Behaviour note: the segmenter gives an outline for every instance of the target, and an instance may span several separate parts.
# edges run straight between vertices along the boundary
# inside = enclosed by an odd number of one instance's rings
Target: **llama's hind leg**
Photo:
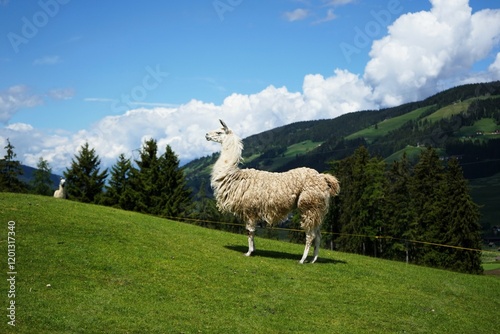
[[[248,223],[246,227],[247,229],[248,240],[248,244],[249,248],[247,253],[245,253],[245,256],[251,256],[252,254],[255,250],[254,238],[255,230],[255,224],[251,223]]]
[[[321,232],[319,227],[317,227],[315,233],[315,238],[314,253],[314,257],[311,263],[315,263],[318,257],[321,240]]]

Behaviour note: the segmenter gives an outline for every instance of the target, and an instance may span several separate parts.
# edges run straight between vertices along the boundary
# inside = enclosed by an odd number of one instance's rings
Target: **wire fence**
[[[490,251],[481,249],[458,246],[425,241],[401,238],[389,236],[373,235],[355,234],[321,231],[321,235],[329,235],[344,236],[366,238],[381,240],[383,239],[390,240],[395,240],[407,243],[419,244],[439,247],[453,249],[478,252],[485,254],[499,254],[500,252]],[[239,223],[233,223],[201,219],[181,217],[167,217],[164,218],[176,221],[196,223],[201,224],[222,225],[239,227],[245,229],[247,225]],[[282,227],[276,227],[272,226],[269,230],[292,232],[305,232],[301,229],[290,228]],[[263,230],[268,228],[261,227],[257,224],[257,228]]]

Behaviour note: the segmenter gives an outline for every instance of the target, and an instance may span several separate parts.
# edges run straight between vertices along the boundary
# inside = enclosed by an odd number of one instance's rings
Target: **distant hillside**
[[[19,178],[22,182],[29,184],[31,183],[34,177],[34,174],[33,174],[36,170],[36,168],[24,165],[21,165],[21,166],[23,173]],[[53,186],[54,190],[58,188],[60,179],[61,177],[60,175],[52,174],[51,173],[52,188]]]

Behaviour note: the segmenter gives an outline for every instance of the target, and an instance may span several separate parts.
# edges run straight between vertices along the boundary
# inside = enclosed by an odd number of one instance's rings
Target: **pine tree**
[[[71,167],[63,173],[68,183],[67,189],[69,198],[73,198],[79,201],[93,203],[97,202],[102,194],[102,192],[107,175],[107,169],[100,171],[100,167],[101,161],[94,148],[90,149],[88,143],[85,143],[81,148],[79,152],[71,162]]]
[[[0,159],[0,191],[15,192],[24,192],[27,190],[25,184],[19,180],[19,176],[24,175],[19,161],[15,160],[16,156],[14,152],[15,147],[11,144],[9,139],[7,137],[7,144],[4,148],[6,149],[6,154],[3,159]]]
[[[110,175],[110,179],[108,185],[105,186],[106,191],[103,197],[103,202],[105,205],[112,206],[127,210],[134,210],[135,201],[133,200],[131,179],[132,167],[130,159],[125,158],[125,154],[120,154],[116,164],[111,168]]]
[[[363,254],[371,253],[376,256],[380,246],[376,241],[376,237],[384,228],[383,203],[384,199],[385,177],[385,164],[379,158],[370,158],[368,151],[365,147],[360,147],[354,152],[353,156],[347,158],[338,163],[337,169],[334,173],[339,179],[342,186],[342,190],[339,196],[340,207],[339,208],[340,213],[339,222],[341,230],[341,235],[337,240],[342,250],[352,252]]]
[[[456,159],[449,160],[445,182],[445,191],[444,195],[447,200],[446,208],[448,209],[444,217],[447,227],[446,240],[449,245],[472,249],[481,249],[481,227],[479,223],[480,214],[478,206],[474,203],[470,195],[467,183],[463,175],[462,169]],[[451,248],[447,250],[449,257],[446,263],[446,268],[456,271],[475,274],[482,273],[481,260],[481,251],[475,251],[456,249]]]
[[[187,189],[183,170],[179,168],[179,160],[169,145],[167,145],[165,153],[160,157],[157,156],[158,150],[157,141],[153,139],[149,139],[144,144],[140,152],[140,159],[135,161],[138,168],[132,172],[133,186],[137,199],[135,210],[142,212],[169,217],[178,217],[183,215],[188,207],[190,200],[190,193]]]
[[[179,161],[176,155],[169,145],[167,145],[165,152],[159,159],[159,178],[157,183],[160,199],[158,204],[158,210],[161,215],[168,217],[179,217],[185,214],[187,207],[190,203],[190,192],[187,187],[183,170],[179,166]]]
[[[33,174],[33,181],[32,181],[34,193],[41,195],[49,196],[53,194],[53,183],[51,177],[52,170],[49,165],[48,161],[47,161],[40,157],[37,164],[37,168]]]
[[[159,163],[157,155],[158,150],[157,141],[151,138],[144,143],[140,151],[140,156],[139,160],[134,160],[138,167],[132,171],[132,183],[134,191],[135,204],[134,211],[155,214],[160,214],[161,210],[157,209],[160,202],[160,195],[158,190],[159,170]]]
[[[412,198],[410,193],[411,169],[407,156],[404,153],[400,161],[394,161],[388,173],[388,179],[386,193],[386,214],[387,229],[386,234],[394,238],[386,241],[388,247],[386,251],[387,258],[393,259],[410,261],[409,254],[413,253],[411,248],[412,244],[407,241],[415,239],[415,213],[411,204]]]
[[[421,155],[419,160],[414,169],[414,174],[412,178],[411,185],[412,204],[416,214],[415,219],[415,236],[420,241],[436,243],[441,243],[445,242],[446,226],[443,221],[444,203],[445,199],[443,189],[444,169],[436,151],[429,146]],[[436,267],[443,267],[446,261],[446,255],[434,246],[428,245],[417,245],[414,256],[417,264],[421,264]]]

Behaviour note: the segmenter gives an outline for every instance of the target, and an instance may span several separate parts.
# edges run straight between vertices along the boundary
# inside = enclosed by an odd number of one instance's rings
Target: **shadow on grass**
[[[279,259],[287,259],[299,261],[302,255],[303,254],[288,253],[268,250],[256,249],[252,255],[252,257],[263,257]],[[315,263],[336,264],[346,264],[347,262],[340,260],[328,259],[319,257]],[[246,246],[236,245],[226,245],[225,248],[231,250],[236,251],[240,253],[245,253],[249,250]],[[312,255],[309,255],[308,260],[312,259]]]

